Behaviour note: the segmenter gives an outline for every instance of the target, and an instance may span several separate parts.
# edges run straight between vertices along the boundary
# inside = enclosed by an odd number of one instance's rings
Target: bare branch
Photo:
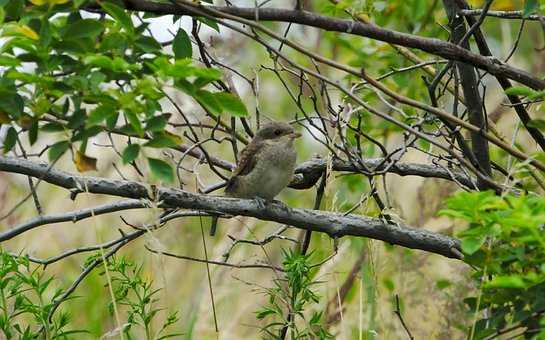
[[[119,211],[131,209],[146,208],[146,203],[140,200],[135,200],[131,199],[102,205],[96,207],[83,209],[76,211],[37,217],[31,220],[25,222],[0,234],[0,242],[3,242],[27,231],[43,225],[69,221],[76,222],[86,218],[103,214]]]

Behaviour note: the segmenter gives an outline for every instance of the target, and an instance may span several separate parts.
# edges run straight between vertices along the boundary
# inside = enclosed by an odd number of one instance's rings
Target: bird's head
[[[293,127],[287,123],[283,122],[272,122],[266,124],[259,130],[257,132],[254,138],[264,141],[271,141],[292,140],[301,136],[301,134],[295,131]]]

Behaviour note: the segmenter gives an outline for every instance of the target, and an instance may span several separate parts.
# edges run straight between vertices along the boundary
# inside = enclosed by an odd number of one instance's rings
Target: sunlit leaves
[[[527,87],[521,86],[513,86],[515,87],[511,87],[504,91],[508,95],[510,95],[527,96],[533,94],[535,91]]]
[[[89,55],[84,58],[83,62],[87,65],[95,66],[103,69],[110,70],[116,72],[122,72],[139,70],[142,67],[138,64],[131,64],[124,59],[120,57],[116,57],[112,58],[102,55]]]
[[[148,158],[148,164],[150,168],[152,175],[156,178],[165,182],[170,183],[174,182],[174,175],[172,167],[166,162],[159,159],[153,158]]]
[[[192,48],[190,38],[184,30],[180,28],[177,33],[172,44],[172,48],[175,56],[177,59],[190,58],[192,57]]]
[[[481,248],[481,247],[484,243],[486,239],[484,235],[479,236],[481,237],[464,237],[462,240],[461,246],[464,253],[469,255],[473,254]]]
[[[540,100],[545,99],[545,90],[540,91],[536,91],[527,87],[521,86],[515,86],[507,89],[505,92],[508,95],[514,95],[523,96],[527,98],[527,99],[531,101],[536,100]]]
[[[18,59],[10,57],[11,56],[0,55],[0,66],[4,66],[13,67],[21,65],[21,61]]]
[[[19,25],[16,29],[16,32],[19,33],[24,36],[33,40],[37,40],[39,39],[39,35],[32,29],[28,26],[24,25],[20,26]]]
[[[534,313],[542,310],[545,305],[542,292],[545,287],[545,267],[542,262],[545,257],[545,236],[543,232],[545,217],[545,200],[542,196],[521,194],[516,196],[507,194],[502,196],[497,195],[491,191],[486,192],[459,193],[448,199],[448,210],[442,211],[447,215],[467,221],[467,228],[458,234],[462,242],[462,249],[467,256],[463,259],[473,266],[475,283],[482,288],[478,298],[472,297],[464,299],[473,312],[479,309],[495,308],[494,317],[481,316],[477,324],[492,323],[499,319],[511,320],[514,318],[523,323]],[[482,338],[490,327],[478,326],[475,338]],[[476,304],[479,299],[480,305]]]
[[[1,8],[8,21],[2,28],[2,33],[6,38],[0,56],[0,66],[4,68],[0,80],[0,122],[12,124],[14,129],[7,131],[9,148],[14,131],[19,131],[32,144],[39,144],[44,133],[63,133],[63,140],[49,145],[47,152],[49,159],[53,161],[72,149],[73,162],[80,172],[96,169],[96,160],[84,153],[90,138],[109,132],[144,139],[129,145],[122,151],[122,162],[129,163],[143,157],[142,148],[175,148],[182,143],[179,131],[166,131],[169,115],[162,112],[163,86],[173,86],[189,95],[213,114],[227,113],[236,116],[245,116],[248,112],[240,99],[228,93],[218,92],[209,84],[222,78],[221,71],[196,65],[192,60],[192,44],[187,32],[179,28],[172,42],[172,53],[168,52],[147,30],[148,23],[136,19],[143,14],[127,11],[115,0],[99,1],[97,5],[106,16],[84,15],[75,9],[84,2],[78,0],[31,0],[27,2],[9,0]],[[173,181],[172,167],[160,159],[150,158],[148,162],[151,175],[165,181]],[[206,23],[217,30],[215,21],[201,19]],[[41,121],[45,115],[49,121]]]
[[[71,0],[29,0],[31,3],[37,6],[41,6],[46,5],[51,6],[63,4],[68,2]]]
[[[527,286],[524,281],[522,277],[518,275],[513,275],[511,276],[498,276],[494,277],[491,281],[487,282],[485,286],[487,288],[519,288],[523,289]]]

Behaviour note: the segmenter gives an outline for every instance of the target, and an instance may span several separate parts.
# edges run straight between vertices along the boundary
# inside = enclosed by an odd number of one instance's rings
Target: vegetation
[[[545,338],[545,125],[544,0],[428,1],[329,0],[276,2],[155,0],[0,0],[0,265],[0,339],[168,339],[250,338],[293,339],[448,339]],[[255,132],[268,120],[287,121],[304,137],[297,141],[298,161],[295,177],[276,203],[226,198],[221,191]],[[220,217],[217,236],[208,237],[211,220]]]

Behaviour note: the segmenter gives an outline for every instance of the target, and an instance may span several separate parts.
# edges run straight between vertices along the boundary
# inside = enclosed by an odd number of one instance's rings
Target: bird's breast
[[[238,176],[236,182],[236,188],[232,194],[235,196],[247,198],[259,197],[271,200],[283,189],[289,184],[293,176],[296,160],[296,153],[292,144],[280,143],[265,145],[263,150],[259,154],[256,164],[250,173],[244,176]]]

